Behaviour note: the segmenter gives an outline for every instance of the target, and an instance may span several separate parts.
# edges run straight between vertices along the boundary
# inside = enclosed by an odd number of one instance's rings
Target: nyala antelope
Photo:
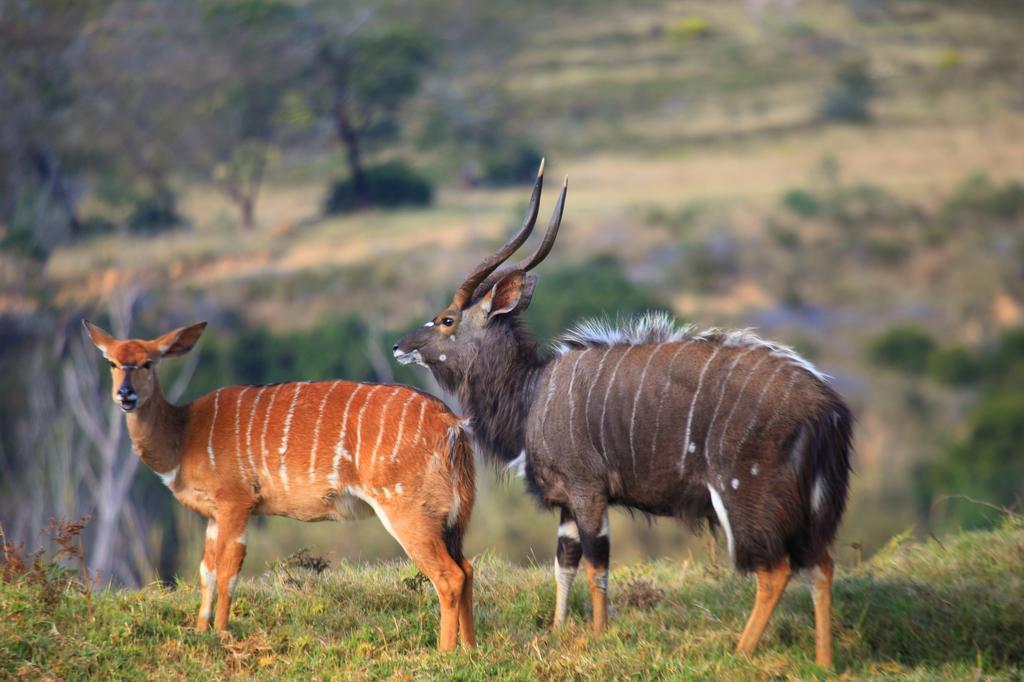
[[[610,546],[607,508],[617,504],[652,515],[673,517],[723,530],[736,569],[757,574],[756,604],[738,643],[738,652],[753,653],[793,570],[812,568],[817,662],[831,665],[830,602],[833,567],[830,551],[847,497],[852,418],[849,410],[821,373],[790,350],[747,333],[677,329],[668,317],[649,315],[618,328],[599,323],[585,324],[559,338],[553,350],[541,349],[520,320],[534,293],[536,277],[527,273],[544,259],[555,241],[567,190],[564,184],[543,242],[534,254],[514,265],[497,269],[527,240],[536,219],[543,174],[542,164],[523,226],[503,247],[480,263],[458,288],[450,305],[425,325],[404,336],[392,349],[399,362],[424,364],[445,388],[456,394],[472,420],[476,445],[491,456],[523,471],[529,492],[545,507],[560,509],[555,568],[557,592],[554,620],[556,627],[566,618],[567,596],[582,556],[587,567],[595,633],[606,625],[606,596]]]
[[[119,340],[85,320],[87,333],[111,366],[113,400],[125,413],[134,449],[181,503],[208,519],[200,577],[202,596],[197,628],[208,629],[214,600],[218,593],[215,628],[227,630],[231,599],[246,551],[246,528],[251,515],[278,515],[305,521],[360,519],[375,514],[420,570],[434,583],[441,604],[439,650],[453,650],[458,636],[466,647],[475,643],[472,597],[473,570],[462,554],[462,542],[474,501],[474,461],[470,441],[461,421],[438,400],[408,387],[337,381],[279,383],[269,386],[226,386],[181,407],[168,403],[161,390],[155,366],[162,358],[185,355],[199,339],[206,323],[178,329],[152,340]]]

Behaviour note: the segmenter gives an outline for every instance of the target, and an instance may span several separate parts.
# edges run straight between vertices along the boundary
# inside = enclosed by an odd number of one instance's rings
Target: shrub
[[[411,167],[399,161],[392,161],[376,165],[365,168],[369,203],[372,207],[395,208],[406,206],[427,206],[433,201],[433,184]],[[349,178],[334,183],[330,188],[324,204],[324,213],[328,215],[355,211],[358,207],[353,180]]]
[[[981,369],[977,360],[962,346],[955,346],[933,351],[927,359],[927,371],[929,376],[942,383],[954,386],[964,386],[976,382],[980,377]]]
[[[868,358],[878,366],[899,370],[912,375],[922,375],[926,369],[929,355],[935,349],[935,343],[928,333],[916,327],[904,326],[890,329],[874,340],[868,349]]]
[[[660,299],[645,288],[635,284],[627,279],[618,262],[612,256],[601,256],[587,263],[555,269],[544,273],[537,286],[543,293],[534,297],[531,306],[527,309],[526,317],[534,331],[542,338],[550,337],[567,329],[571,324],[586,319],[618,315],[626,317],[649,310],[667,310],[667,306]]]
[[[491,186],[505,186],[532,182],[536,175],[541,153],[533,144],[522,140],[515,140],[510,142],[486,149],[482,152],[480,160],[481,164],[479,184]]]
[[[134,201],[130,212],[125,222],[131,232],[146,234],[154,234],[174,228],[180,225],[184,222],[176,208],[176,198],[169,191],[164,193],[145,196]]]
[[[940,219],[948,224],[980,219],[1013,220],[1024,215],[1024,184],[1012,181],[1001,185],[994,182],[985,174],[975,174],[965,180],[944,203],[940,211]]]
[[[816,196],[809,191],[797,189],[793,189],[787,191],[783,196],[782,201],[783,205],[789,210],[800,217],[807,218],[812,218],[818,216],[821,212],[821,206]]]
[[[869,121],[872,117],[870,109],[871,103],[877,94],[874,80],[870,72],[868,60],[864,58],[855,58],[844,61],[836,71],[832,88],[826,93],[820,109],[820,115],[823,120],[861,123]]]

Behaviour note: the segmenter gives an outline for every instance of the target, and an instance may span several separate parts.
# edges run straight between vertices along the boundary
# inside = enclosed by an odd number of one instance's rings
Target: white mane
[[[698,332],[693,325],[681,325],[666,312],[650,312],[615,323],[605,319],[594,319],[581,322],[554,340],[556,353],[562,354],[579,348],[670,343],[687,341],[696,342],[714,342],[733,347],[759,347],[770,351],[772,355],[786,360],[805,370],[823,382],[831,382],[831,377],[820,370],[790,347],[763,339],[751,329],[729,330],[711,328]]]

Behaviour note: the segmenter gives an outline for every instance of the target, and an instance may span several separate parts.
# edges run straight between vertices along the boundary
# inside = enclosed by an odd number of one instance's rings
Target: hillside
[[[658,678],[717,679],[814,678],[823,674],[814,664],[811,604],[805,580],[796,579],[781,602],[757,655],[748,661],[731,653],[752,601],[753,583],[723,566],[689,561],[640,563],[612,573],[610,630],[592,639],[586,626],[587,597],[579,580],[572,595],[570,625],[559,634],[548,631],[555,586],[547,566],[521,568],[487,555],[475,558],[479,649],[446,657],[433,652],[437,620],[433,589],[408,563],[342,564],[320,574],[292,563],[275,565],[256,579],[242,581],[237,592],[230,638],[198,633],[190,627],[199,601],[196,583],[184,580],[173,589],[151,586],[138,591],[108,591],[94,595],[95,621],[90,623],[83,595],[71,588],[57,595],[49,608],[41,586],[23,577],[0,585],[0,677],[138,679],[284,678],[501,679]],[[966,533],[920,544],[896,538],[867,564],[838,572],[834,602],[837,669],[847,679],[1012,679],[1024,673],[1024,573],[1024,527],[1018,519],[993,532]]]

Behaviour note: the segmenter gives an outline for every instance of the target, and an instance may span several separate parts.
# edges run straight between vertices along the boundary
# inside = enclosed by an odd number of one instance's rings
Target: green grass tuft
[[[0,676],[211,679],[229,676],[256,677],[450,679],[709,679],[816,678],[825,675],[814,663],[811,601],[804,579],[795,580],[781,602],[757,654],[750,660],[731,653],[753,599],[753,581],[722,566],[664,561],[631,565],[612,572],[610,630],[596,639],[588,633],[586,590],[579,580],[572,596],[570,625],[556,634],[548,627],[554,603],[554,584],[547,567],[520,568],[488,555],[475,558],[479,648],[446,656],[435,653],[438,616],[434,591],[408,563],[344,564],[322,572],[281,564],[255,580],[240,583],[229,637],[197,632],[192,626],[199,601],[195,582],[180,582],[176,589],[153,586],[137,591],[104,591],[94,595],[95,622],[89,622],[84,596],[70,589],[50,611],[41,605],[38,584],[26,579],[0,584]],[[964,533],[924,544],[897,541],[862,567],[838,570],[835,597],[836,664],[840,672],[855,678],[959,679],[981,675],[1010,679],[1024,673],[1024,524],[1017,519],[992,532]]]

